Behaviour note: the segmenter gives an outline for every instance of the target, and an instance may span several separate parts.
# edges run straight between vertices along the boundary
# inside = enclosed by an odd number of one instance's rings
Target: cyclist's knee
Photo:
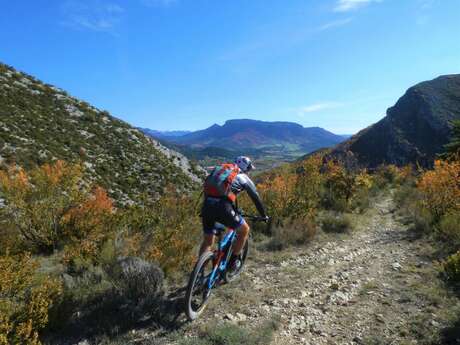
[[[212,234],[205,234],[203,240],[203,244],[204,246],[208,246],[209,247],[213,245],[214,241],[214,235]]]
[[[249,225],[245,222],[242,222],[244,223],[237,228],[237,232],[240,233],[245,236],[249,234],[250,229]]]

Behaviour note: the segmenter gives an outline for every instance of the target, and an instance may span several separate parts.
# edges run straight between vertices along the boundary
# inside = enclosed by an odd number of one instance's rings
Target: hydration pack
[[[235,164],[223,164],[219,166],[216,166],[213,171],[209,174],[204,183],[204,192],[205,196],[221,198],[225,197],[234,203],[236,200],[236,195],[231,191],[231,187],[232,183],[240,171],[239,167]]]

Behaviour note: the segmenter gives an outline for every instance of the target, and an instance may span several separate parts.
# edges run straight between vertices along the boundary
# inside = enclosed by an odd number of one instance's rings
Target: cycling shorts
[[[243,217],[237,213],[233,203],[229,200],[223,198],[219,198],[207,197],[203,203],[202,214],[203,230],[205,234],[215,234],[215,222],[220,223],[229,228],[236,229],[241,226],[244,222]]]

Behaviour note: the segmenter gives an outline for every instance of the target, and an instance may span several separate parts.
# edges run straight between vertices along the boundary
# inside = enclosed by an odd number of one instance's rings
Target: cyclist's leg
[[[224,215],[225,221],[223,224],[234,229],[237,233],[236,241],[233,247],[233,256],[238,256],[241,252],[244,245],[249,234],[250,229],[249,226],[241,215],[239,215],[235,209],[234,205],[230,202],[224,202],[224,209],[225,213]]]
[[[237,233],[237,236],[236,241],[233,248],[233,255],[238,256],[240,255],[242,250],[249,235],[250,229],[249,225],[248,225],[244,219],[243,218],[242,224],[236,229]]]
[[[199,254],[200,256],[207,251],[210,251],[214,242],[215,235],[214,234],[214,228],[216,220],[215,216],[216,212],[216,202],[211,202],[213,201],[206,200],[203,206],[202,211],[203,239],[200,249]]]
[[[212,233],[206,233],[206,231],[203,235],[203,240],[200,249],[199,254],[200,256],[204,253],[211,250],[212,247],[214,242],[215,235]]]

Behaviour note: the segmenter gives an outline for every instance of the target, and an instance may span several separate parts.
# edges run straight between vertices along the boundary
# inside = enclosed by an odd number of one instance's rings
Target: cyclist
[[[255,168],[250,158],[244,156],[236,157],[234,164],[225,164],[216,167],[207,178],[204,187],[205,198],[203,203],[202,212],[203,229],[204,235],[200,250],[200,255],[210,250],[214,242],[215,235],[214,231],[216,222],[228,227],[235,229],[237,233],[237,237],[229,264],[230,269],[235,270],[241,265],[241,253],[249,234],[250,228],[244,219],[238,212],[236,204],[237,195],[242,191],[246,191],[255,205],[260,215],[268,222],[268,218],[255,185],[249,177],[248,173]]]

